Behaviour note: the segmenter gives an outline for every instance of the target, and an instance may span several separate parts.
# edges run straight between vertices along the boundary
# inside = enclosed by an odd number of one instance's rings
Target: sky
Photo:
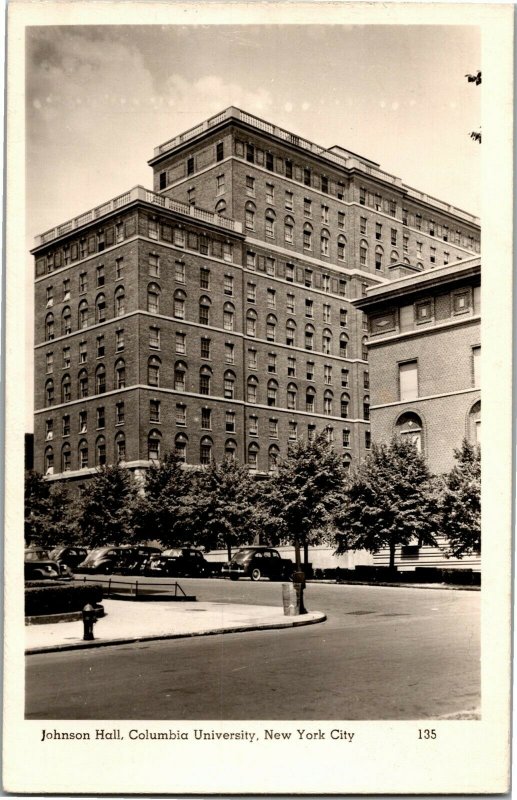
[[[34,236],[139,184],[150,187],[152,172],[147,163],[157,145],[232,104],[326,147],[337,144],[373,160],[408,184],[475,214],[480,214],[480,146],[469,138],[468,132],[480,128],[481,90],[464,77],[480,68],[480,29],[470,26],[356,25],[87,26],[43,26],[27,28],[26,55],[26,250],[33,246]],[[27,395],[32,398],[32,297],[33,259],[27,256],[27,297]],[[32,406],[27,409],[27,430],[32,430]]]

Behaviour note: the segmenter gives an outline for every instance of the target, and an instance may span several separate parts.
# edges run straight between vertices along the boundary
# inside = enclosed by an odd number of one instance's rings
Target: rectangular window
[[[223,260],[229,263],[233,263],[233,244],[224,242],[222,246],[223,256]]]
[[[365,449],[370,449],[371,447],[371,433],[369,430],[365,430]]]
[[[86,272],[82,272],[79,276],[79,293],[83,293],[87,292],[87,274]]]
[[[309,186],[311,186],[311,170],[308,168],[304,168],[303,173],[303,181],[304,185]]]
[[[344,429],[342,433],[343,447],[349,448],[350,446],[350,430],[348,429]]]
[[[151,422],[160,422],[160,400],[151,399],[150,401],[149,418]]]
[[[270,308],[274,309],[276,306],[276,291],[273,289],[267,289],[267,307]]]
[[[270,418],[269,421],[269,438],[273,438],[277,439],[278,437],[278,420],[276,419]]]
[[[46,353],[46,374],[51,374],[53,371],[53,352],[50,352]],[[65,348],[68,349],[69,351],[69,348]]]
[[[97,358],[99,358],[104,357],[105,353],[105,342],[104,337],[105,336],[101,335],[97,337]]]
[[[246,178],[246,194],[249,196],[254,197],[255,195],[255,178],[251,176],[247,175]]]
[[[70,415],[64,415],[62,419],[62,434],[64,437],[70,435]]]
[[[289,191],[285,191],[285,206],[286,210],[293,210],[293,192]]]
[[[360,248],[360,265],[362,266],[366,266],[367,264],[367,248],[362,246]]]
[[[286,306],[287,312],[290,313],[295,313],[295,295],[291,293],[287,293]]]
[[[313,274],[312,270],[308,269],[304,269],[304,282],[305,286],[309,288],[312,287],[313,281]]]
[[[271,216],[267,215],[266,214],[265,225],[265,232],[266,236],[270,238],[274,238],[275,232],[274,224],[274,220]]]
[[[390,200],[388,204],[388,210],[390,215],[394,217],[396,216],[396,202],[392,200]],[[407,220],[406,223],[407,225]]]
[[[448,265],[450,256],[449,252],[445,251],[444,252],[444,265]]]
[[[218,142],[216,146],[216,161],[222,161],[224,157],[224,142]]]
[[[276,354],[272,353],[268,353],[267,364],[269,373],[276,373]]]
[[[97,287],[101,287],[104,286],[105,282],[105,274],[104,267],[103,265],[99,265],[96,269],[96,281]]]
[[[391,244],[392,246],[396,246],[397,244],[397,230],[395,229],[391,229]]]
[[[344,279],[339,279],[339,292],[340,296],[345,297],[347,296],[347,281]]]
[[[291,282],[293,282],[294,278],[294,265],[287,263],[286,262],[285,273],[286,281]]]
[[[251,303],[255,303],[256,301],[256,286],[254,283],[248,282],[247,285],[247,302]]]
[[[63,301],[69,300],[70,298],[70,279],[65,279],[63,282]]]
[[[234,344],[226,342],[225,345],[225,363],[230,364],[234,364],[235,357],[234,352]]]
[[[181,426],[185,426],[187,422],[186,409],[186,405],[181,403],[176,405],[176,425]]]
[[[349,386],[349,370],[347,369],[342,369],[341,372],[341,385],[344,389],[345,388]]]
[[[180,261],[175,261],[175,279],[177,282],[184,283],[185,281],[185,264]]]
[[[274,161],[273,154],[267,151],[266,156],[266,169],[270,171],[273,171],[274,167]]]
[[[305,301],[305,316],[309,318],[313,318],[313,300],[307,298]]]
[[[432,247],[430,249],[430,262],[432,263],[436,263],[436,248]]]
[[[255,149],[253,144],[246,144],[246,160],[250,163],[254,163],[255,159]]]
[[[275,258],[271,257],[266,257],[266,274],[270,276],[275,276],[276,272],[276,263]]]
[[[149,275],[153,277],[159,277],[160,272],[159,268],[160,264],[159,257],[157,254],[152,254],[152,252],[149,256]]]
[[[287,362],[288,366],[287,367],[287,373],[289,377],[295,377],[296,375],[296,358],[294,357],[288,357]]]
[[[226,411],[225,416],[225,429],[227,433],[235,433],[235,413],[232,411]]]
[[[316,426],[313,424],[309,424],[307,430],[307,435],[308,441],[313,441],[315,437],[316,430]]]
[[[306,376],[307,380],[314,380],[314,362],[310,361],[306,361]]]
[[[329,386],[332,382],[332,366],[330,365],[324,365],[324,383]]]
[[[367,218],[361,217],[360,220],[360,233],[364,235],[367,233]]]
[[[330,323],[331,321],[331,306],[328,304],[324,304],[323,307],[323,322],[326,323]]]
[[[293,173],[293,166],[292,162],[288,159],[286,159],[285,164],[285,170],[286,178],[292,179]]]
[[[249,419],[249,435],[252,436],[258,436],[258,418],[255,416],[250,416]]]
[[[203,336],[200,341],[200,354],[201,358],[206,359],[210,359],[210,350],[211,340]]]
[[[104,407],[98,407],[97,410],[97,421],[96,425],[97,429],[104,428],[105,426],[105,411]]]
[[[366,199],[367,193],[365,188],[361,187],[360,188],[360,200],[359,198],[360,205],[366,205]]]
[[[116,339],[116,351],[119,352],[123,350],[124,348],[124,329],[120,329],[118,330],[117,330],[115,335]]]
[[[186,334],[181,332],[176,332],[175,337],[175,349],[176,353],[182,354],[186,354]]]
[[[217,195],[222,195],[225,191],[225,178],[224,174],[222,175],[217,176],[216,180],[217,184],[216,187],[216,191]]]
[[[382,224],[378,223],[376,223],[376,230],[375,235],[377,240],[380,240],[382,237]]]
[[[309,217],[311,217],[312,213],[312,201],[308,198],[304,198],[304,216]]]
[[[79,432],[82,433],[86,433],[87,431],[87,412],[85,411],[80,411],[79,414]]]
[[[294,441],[292,440],[297,440],[297,422],[295,421],[289,421],[289,429],[288,436],[289,440]]]
[[[266,183],[266,203],[270,204],[274,204],[275,201],[274,196],[275,188],[274,190],[274,185],[271,183]]]
[[[469,293],[466,291],[454,293],[452,297],[453,301],[453,314],[460,314],[464,313],[468,311],[470,307],[470,302]]]
[[[160,329],[156,327],[149,327],[149,344],[150,348],[155,349],[160,349]]]
[[[422,219],[421,215],[417,213],[415,217],[415,226],[417,230],[421,230],[422,228]]]
[[[327,293],[330,292],[330,276],[328,275],[322,275],[322,287],[323,291]]]
[[[416,399],[418,396],[418,365],[417,360],[400,364],[399,365],[399,392],[401,401],[406,401]]]
[[[201,374],[200,377],[199,392],[203,395],[210,395],[210,375],[205,374]]]
[[[328,193],[329,189],[329,182],[328,177],[324,176],[321,176],[321,191],[324,193]]]
[[[119,425],[124,423],[125,419],[125,409],[124,402],[122,401],[116,404],[116,424]]]
[[[254,349],[249,349],[248,352],[248,368],[251,369],[256,370],[257,368],[257,351]]]
[[[403,237],[403,252],[406,252],[407,254],[409,247],[409,237],[405,235]]]
[[[202,267],[200,269],[200,288],[205,289],[209,289],[210,283],[210,269]]]
[[[473,386],[477,388],[481,386],[481,346],[472,347],[472,366]]]
[[[52,440],[53,438],[53,419],[47,419],[45,423],[45,437],[46,441]]]
[[[79,345],[79,363],[82,364],[87,362],[87,343],[85,342],[80,342]]]
[[[159,235],[158,224],[157,220],[149,219],[148,224],[148,232],[149,238],[157,240]]]
[[[329,207],[326,205],[321,205],[321,220],[323,224],[329,224]]]
[[[407,209],[403,209],[402,212],[402,219],[403,225],[408,225],[408,211]]]
[[[256,269],[256,254],[252,251],[247,251],[246,256],[246,267],[251,270],[255,271]]]

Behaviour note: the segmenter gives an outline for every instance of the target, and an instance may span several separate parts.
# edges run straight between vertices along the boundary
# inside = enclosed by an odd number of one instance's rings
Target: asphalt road
[[[26,660],[26,716],[30,719],[79,719],[216,720],[291,719],[345,720],[459,718],[473,714],[480,706],[480,592],[454,590],[309,584],[305,595],[308,609],[326,612],[327,622],[302,628],[232,634],[30,656]],[[268,582],[181,579],[186,592],[196,594],[199,600],[281,605],[281,584]]]

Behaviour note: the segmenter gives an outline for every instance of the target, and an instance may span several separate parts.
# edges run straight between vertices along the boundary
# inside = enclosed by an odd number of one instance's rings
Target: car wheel
[[[251,574],[250,576],[252,581],[256,581],[260,580],[261,576],[261,572],[260,569],[256,567],[252,569]]]

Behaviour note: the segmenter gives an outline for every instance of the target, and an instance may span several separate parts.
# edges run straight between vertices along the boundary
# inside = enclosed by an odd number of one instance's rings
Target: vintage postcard
[[[3,789],[22,794],[302,795],[504,793],[510,787],[512,330],[513,14],[511,4],[330,3],[28,2],[13,0],[8,9],[6,257],[5,603]]]

